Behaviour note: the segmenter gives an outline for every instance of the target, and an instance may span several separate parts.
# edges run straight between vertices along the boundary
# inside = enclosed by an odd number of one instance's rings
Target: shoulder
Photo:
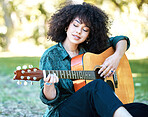
[[[55,44],[57,45],[52,46],[46,50],[45,51],[42,56],[41,59],[52,58],[54,58],[56,54],[57,55],[59,52],[60,54],[60,49],[59,44]]]
[[[55,45],[50,47],[51,48],[46,49],[42,56],[43,57],[48,56],[52,53],[54,52],[58,52],[58,47],[59,49],[58,44]]]
[[[59,53],[59,47],[57,43],[56,45],[52,46],[46,50],[45,51],[41,57],[40,62],[43,61],[45,61],[50,58],[50,59],[54,58],[55,53]]]
[[[54,60],[55,62],[57,58],[56,55],[57,54],[59,53],[59,48],[58,44],[55,45],[47,49],[43,54],[40,59],[40,63],[39,68],[42,69],[52,69],[52,65],[54,62]]]

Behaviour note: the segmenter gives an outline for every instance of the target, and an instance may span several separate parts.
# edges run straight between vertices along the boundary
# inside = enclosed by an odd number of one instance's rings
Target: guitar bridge
[[[118,81],[116,71],[115,72],[113,75],[113,79],[115,86],[115,88],[118,88]]]

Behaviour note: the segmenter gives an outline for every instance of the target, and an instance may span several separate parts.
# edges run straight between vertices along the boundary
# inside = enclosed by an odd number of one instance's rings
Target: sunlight
[[[24,42],[19,43],[17,39],[15,38],[13,38],[10,46],[9,47],[10,51],[11,49],[11,53],[9,53],[8,57],[13,56],[41,56],[45,50],[44,47],[45,46],[38,46],[34,45],[34,43],[30,41]]]
[[[0,29],[0,33],[5,34],[7,33],[7,27],[5,26],[1,26]]]

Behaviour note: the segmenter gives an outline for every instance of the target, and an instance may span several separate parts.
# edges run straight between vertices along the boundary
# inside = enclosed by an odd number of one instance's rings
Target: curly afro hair
[[[82,22],[90,27],[89,41],[88,43],[84,42],[81,44],[87,51],[95,53],[98,53],[103,50],[106,49],[109,42],[108,32],[109,34],[108,23],[109,25],[108,17],[102,10],[95,6],[84,2],[83,4],[70,4],[63,7],[54,14],[49,21],[49,30],[47,34],[49,39],[56,42],[63,42],[66,38],[67,35],[66,34],[65,28],[67,28],[72,21],[77,17],[82,21],[80,22]]]

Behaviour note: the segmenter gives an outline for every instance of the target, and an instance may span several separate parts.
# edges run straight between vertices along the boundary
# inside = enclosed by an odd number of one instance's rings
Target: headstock
[[[30,67],[32,66],[28,66],[31,68],[28,69],[27,70],[27,66],[23,66],[23,68],[22,70],[20,66],[17,67],[17,69],[19,69],[14,72],[15,76],[14,75],[13,80],[18,80],[19,82],[18,81],[18,85],[21,85],[22,83],[20,81],[25,81],[24,83],[25,86],[27,83],[26,81],[34,81],[38,81],[43,78],[43,74],[42,70],[39,70],[39,69],[35,67],[36,68],[32,68]]]

